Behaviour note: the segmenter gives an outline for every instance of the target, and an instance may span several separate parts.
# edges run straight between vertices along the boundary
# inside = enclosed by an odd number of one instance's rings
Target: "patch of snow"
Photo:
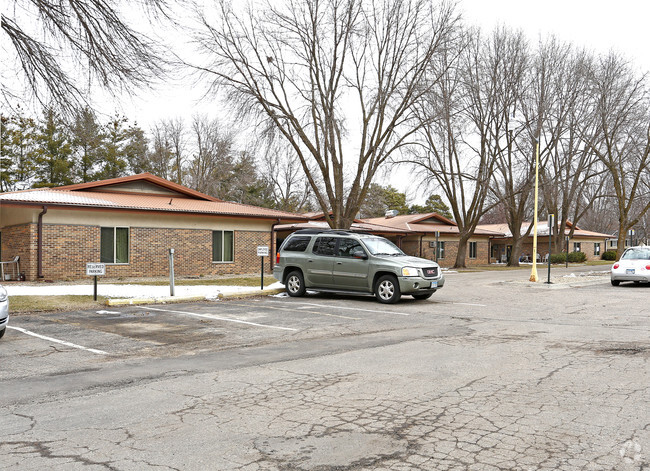
[[[159,286],[128,284],[98,284],[98,295],[110,298],[170,298],[170,286]],[[93,295],[93,284],[83,285],[18,285],[6,285],[9,296],[44,296],[67,295]],[[200,296],[212,299],[218,297],[220,293],[234,293],[250,291],[252,287],[236,286],[196,285],[198,286],[175,286],[175,296]]]

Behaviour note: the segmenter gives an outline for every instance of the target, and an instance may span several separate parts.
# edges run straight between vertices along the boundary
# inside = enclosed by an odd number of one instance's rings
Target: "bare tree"
[[[10,0],[14,7],[4,8],[1,19],[2,24],[4,57],[14,59],[12,73],[25,86],[27,93],[38,100],[42,104],[57,105],[60,110],[71,112],[86,105],[88,100],[81,84],[91,82],[97,83],[109,91],[133,90],[147,85],[152,78],[161,75],[165,61],[153,41],[133,29],[118,12],[118,6],[102,0],[68,0],[55,2],[43,0]],[[22,99],[23,92],[10,87],[16,81],[3,76],[1,91],[5,104]],[[144,7],[153,16],[165,12],[166,0],[138,0],[137,4]],[[4,63],[3,67],[8,73],[12,63]],[[74,60],[70,63],[64,63],[70,55]]]
[[[285,144],[274,143],[267,147],[263,158],[264,172],[273,192],[274,206],[278,209],[293,212],[306,212],[310,205],[310,188],[302,170],[299,159],[291,147]]]
[[[492,137],[495,132],[501,135],[499,116],[495,111],[499,104],[501,90],[499,80],[494,80],[490,70],[496,57],[488,54],[490,43],[485,41],[477,30],[467,31],[468,40],[458,64],[453,63],[455,52],[451,51],[439,58],[440,62],[431,66],[443,72],[442,79],[437,82],[420,104],[419,113],[425,126],[420,130],[421,143],[408,161],[415,165],[424,181],[442,192],[448,201],[459,230],[459,246],[454,267],[464,267],[468,242],[482,217],[491,206],[487,201],[492,181],[498,147]]]
[[[488,61],[488,66],[484,69],[490,88],[494,90],[493,105],[485,108],[484,112],[475,114],[477,120],[483,119],[489,124],[488,147],[493,146],[492,154],[494,159],[493,183],[489,189],[504,208],[505,219],[512,235],[512,255],[508,261],[509,266],[519,266],[519,256],[523,242],[530,233],[532,224],[522,234],[522,226],[526,218],[530,216],[531,191],[533,187],[534,155],[530,151],[530,136],[528,123],[515,120],[517,110],[521,109],[526,96],[530,94],[531,80],[530,68],[532,60],[529,46],[526,42],[521,31],[514,32],[504,28],[496,29],[483,46],[484,54]]]
[[[230,132],[225,131],[218,120],[212,120],[204,116],[194,116],[192,124],[192,132],[196,151],[188,167],[188,174],[191,187],[203,193],[218,196],[221,190],[217,173],[226,173],[231,170],[234,150],[234,135]]]
[[[167,137],[171,148],[172,158],[172,165],[170,170],[175,179],[176,183],[183,184],[184,180],[184,169],[186,157],[185,153],[187,144],[186,140],[185,127],[183,120],[179,118],[168,120],[165,124]]]
[[[614,53],[601,58],[590,82],[591,100],[597,128],[593,136],[588,136],[588,145],[607,169],[613,187],[618,216],[618,239],[617,256],[621,256],[624,249],[627,231],[635,226],[650,209],[650,119],[650,94],[646,75],[638,76],[623,58]]]
[[[284,137],[294,150],[315,196],[331,227],[346,228],[350,226],[378,170],[392,154],[401,149],[421,124],[411,108],[438,80],[429,76],[431,60],[446,47],[457,21],[451,5],[434,6],[429,0],[408,0],[397,2],[385,2],[378,0],[309,0],[304,2],[290,1],[283,5],[250,6],[239,15],[221,1],[218,23],[213,23],[202,15],[203,31],[198,41],[210,59],[199,68],[213,80],[214,89],[226,91],[229,100],[240,116],[255,117],[272,131]]]
[[[167,179],[170,177],[172,160],[172,147],[168,133],[168,128],[165,122],[162,121],[157,123],[152,127],[151,132],[152,137],[151,142],[151,148],[148,157],[148,165],[151,172],[160,177]]]

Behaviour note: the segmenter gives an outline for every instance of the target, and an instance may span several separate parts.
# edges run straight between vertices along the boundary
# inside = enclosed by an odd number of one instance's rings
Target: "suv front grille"
[[[438,276],[438,268],[436,267],[430,267],[428,268],[424,268],[422,269],[424,277],[427,278],[433,278]]]

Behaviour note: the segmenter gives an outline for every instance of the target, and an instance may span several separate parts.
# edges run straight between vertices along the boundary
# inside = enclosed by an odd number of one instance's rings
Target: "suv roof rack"
[[[301,229],[294,232],[293,234],[300,235],[309,235],[325,233],[326,234],[345,235],[354,234],[358,234],[359,232],[349,230],[337,229]]]

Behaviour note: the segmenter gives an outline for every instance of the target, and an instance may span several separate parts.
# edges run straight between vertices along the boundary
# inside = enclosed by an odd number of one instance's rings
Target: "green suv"
[[[283,242],[276,256],[276,264],[273,269],[273,276],[286,286],[287,293],[291,296],[303,296],[307,290],[355,293],[372,293],[382,303],[397,303],[402,294],[410,295],[417,299],[427,299],[444,285],[444,277],[438,264],[428,260],[407,255],[390,241],[382,237],[339,230],[314,230],[308,229],[298,231],[292,234]]]

